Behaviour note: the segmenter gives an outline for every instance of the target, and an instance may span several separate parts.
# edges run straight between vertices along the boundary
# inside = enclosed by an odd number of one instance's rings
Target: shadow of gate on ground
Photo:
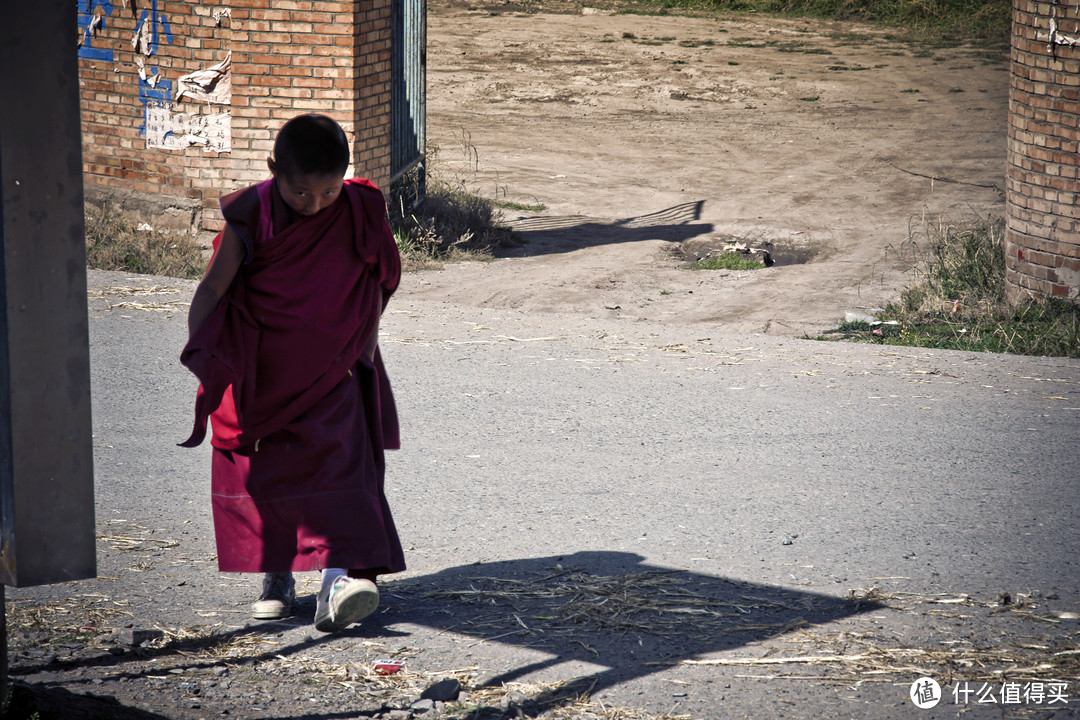
[[[647,565],[641,556],[627,552],[585,551],[569,555],[472,564],[386,585],[384,610],[347,633],[366,638],[402,637],[401,622],[543,652],[549,657],[505,670],[482,683],[493,688],[575,660],[605,669],[575,679],[550,695],[533,698],[523,710],[532,717],[573,698],[652,674],[683,661],[738,648],[752,642],[779,636],[798,628],[826,623],[875,609],[877,604],[858,599],[849,599]]]
[[[715,229],[713,224],[699,222],[706,201],[692,201],[645,215],[620,219],[606,219],[583,216],[539,216],[519,218],[508,222],[523,244],[496,249],[493,253],[498,257],[526,257],[562,253],[595,246],[655,240],[660,240],[674,244],[712,233]]]
[[[315,603],[314,595],[300,597],[296,615],[283,621],[251,623],[239,628],[169,642],[164,646],[115,655],[107,653],[93,660],[24,662],[12,674],[21,676],[91,667],[118,669],[131,682],[162,674],[161,666],[147,662],[154,658],[183,658],[175,667],[183,674],[211,672],[214,667],[257,668],[262,663],[304,655],[343,640],[408,642],[415,625],[474,639],[474,643],[497,643],[542,654],[541,660],[507,661],[493,676],[480,678],[480,687],[499,688],[505,683],[528,682],[537,674],[557,675],[562,683],[524,700],[505,713],[484,711],[483,718],[535,717],[607,688],[659,673],[683,661],[732,650],[804,627],[836,621],[881,607],[864,599],[843,598],[649,565],[638,554],[615,551],[582,551],[573,554],[462,565],[424,576],[382,583],[381,610],[361,623],[333,636],[313,632],[302,641],[280,644],[283,630],[311,627]],[[122,718],[126,720],[160,720],[156,712],[72,693],[67,687],[95,688],[89,677],[20,687],[26,706],[43,718]],[[273,648],[242,657],[215,657],[214,651],[239,639],[274,638]],[[337,720],[357,718],[358,710],[344,709],[340,712],[308,712],[297,715],[257,714],[246,716],[259,720]],[[471,711],[443,713],[440,718],[475,717]],[[581,672],[582,663],[599,670]]]

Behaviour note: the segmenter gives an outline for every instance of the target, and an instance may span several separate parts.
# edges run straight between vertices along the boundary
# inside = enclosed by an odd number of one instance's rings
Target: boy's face
[[[289,176],[279,172],[271,159],[269,166],[278,183],[278,188],[283,199],[289,207],[302,216],[314,215],[334,202],[342,191],[345,176],[299,173]]]

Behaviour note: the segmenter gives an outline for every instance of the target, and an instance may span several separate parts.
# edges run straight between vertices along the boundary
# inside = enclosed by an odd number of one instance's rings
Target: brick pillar
[[[1011,301],[1042,297],[1056,297],[1076,300],[1080,295],[1080,91],[1080,0],[1045,2],[1014,0],[1008,153],[1006,253],[1006,292]]]
[[[358,30],[355,49],[356,67],[356,106],[354,167],[357,174],[368,177],[387,193],[389,186],[391,163],[391,86],[392,0],[373,0],[361,4],[363,9],[357,12]]]

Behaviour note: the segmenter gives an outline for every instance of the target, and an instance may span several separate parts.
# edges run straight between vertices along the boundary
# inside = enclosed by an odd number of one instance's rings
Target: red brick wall
[[[1012,71],[1010,95],[1007,197],[1006,262],[1007,292],[1012,300],[1049,296],[1076,299],[1080,296],[1080,105],[1080,0],[1061,0],[1057,3],[1014,0]]]
[[[379,2],[362,3],[368,10],[357,13],[357,34],[354,47],[355,63],[358,69],[354,123],[357,168],[371,168],[369,178],[388,192],[391,166],[391,49],[392,35],[391,0],[383,0]]]
[[[215,231],[222,225],[217,203],[221,195],[269,177],[266,165],[276,131],[287,119],[304,112],[322,112],[340,121],[353,145],[353,171],[384,187],[389,177],[391,0],[332,2],[293,0],[233,0],[220,4],[163,0],[131,3],[79,0],[80,67],[84,178],[89,199],[110,198],[153,225]],[[175,100],[180,76],[209,69],[231,53],[231,95],[224,98]],[[170,117],[202,121],[215,116],[224,129],[174,132],[169,140],[162,140],[156,123],[147,124],[147,104]],[[209,151],[203,145],[171,144],[177,136],[203,142],[212,135],[216,141],[228,135],[228,151]],[[145,46],[133,47],[133,37],[144,18],[153,29]],[[139,77],[140,60],[149,78],[159,77],[155,87]],[[102,17],[103,24],[86,31],[95,13]]]

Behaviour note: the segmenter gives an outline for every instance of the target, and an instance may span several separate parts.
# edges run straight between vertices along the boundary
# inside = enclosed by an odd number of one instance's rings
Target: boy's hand
[[[213,256],[205,276],[198,286],[193,297],[188,315],[189,339],[198,330],[218,305],[234,279],[246,255],[246,249],[241,238],[231,227],[226,226],[220,236]]]

